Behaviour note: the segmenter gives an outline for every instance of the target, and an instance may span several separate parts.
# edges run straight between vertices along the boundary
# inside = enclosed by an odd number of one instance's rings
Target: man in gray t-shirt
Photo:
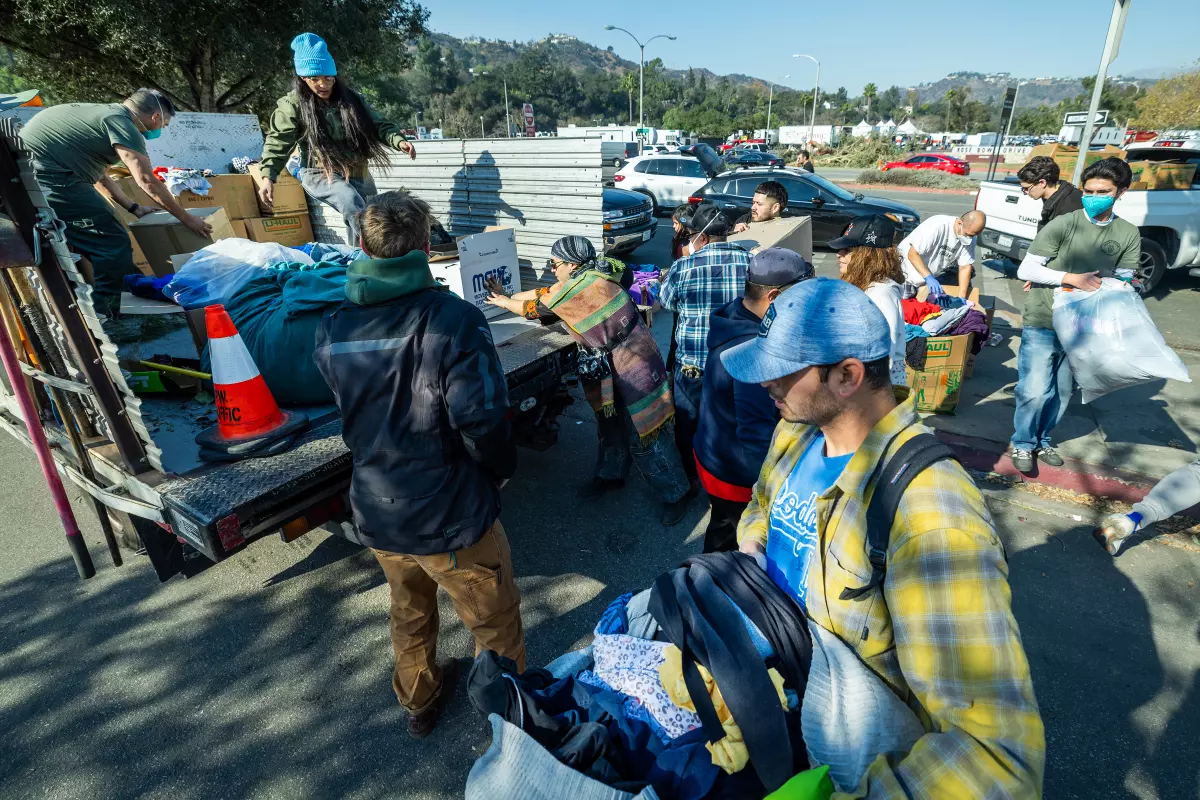
[[[156,90],[139,89],[121,104],[66,104],[49,107],[35,115],[20,131],[22,143],[31,155],[35,176],[55,214],[67,224],[66,235],[69,245],[90,260],[94,277],[94,301],[100,314],[115,314],[118,310],[124,275],[136,273],[129,234],[101,193],[140,218],[160,208],[138,204],[125,195],[116,182],[105,176],[106,167],[123,162],[141,189],[190,229],[205,236],[212,230],[204,220],[188,213],[153,174],[145,139],[158,137],[175,112],[172,102]]]

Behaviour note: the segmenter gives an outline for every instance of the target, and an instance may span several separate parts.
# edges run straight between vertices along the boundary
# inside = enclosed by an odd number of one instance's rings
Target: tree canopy
[[[1144,128],[1163,130],[1193,128],[1200,128],[1200,68],[1193,71],[1157,82],[1136,101],[1136,124]]]
[[[139,87],[159,88],[183,110],[213,112],[264,111],[284,89],[292,73],[291,39],[300,32],[311,31],[325,38],[342,73],[395,78],[411,62],[405,44],[423,32],[428,12],[413,0],[342,0],[334,8],[321,0],[212,0],[171,3],[135,0],[0,0],[0,42],[16,54],[16,71],[26,79],[68,99],[116,100]]]

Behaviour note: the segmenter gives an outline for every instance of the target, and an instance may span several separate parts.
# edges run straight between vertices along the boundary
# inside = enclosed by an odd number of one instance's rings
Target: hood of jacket
[[[380,259],[369,258],[356,261],[347,269],[346,297],[350,302],[360,305],[370,305],[386,302],[427,289],[440,287],[429,268],[428,255],[418,249],[400,257]]]
[[[735,340],[757,335],[762,320],[743,305],[742,298],[739,297],[721,307],[711,315],[707,344],[710,349],[723,346]]]

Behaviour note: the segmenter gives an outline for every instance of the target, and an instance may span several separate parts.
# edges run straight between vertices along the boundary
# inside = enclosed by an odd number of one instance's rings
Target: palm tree
[[[620,85],[621,89],[627,92],[629,104],[629,124],[632,125],[632,94],[638,87],[638,74],[630,70],[623,75]]]
[[[867,120],[869,123],[871,100],[877,96],[877,87],[873,82],[866,85],[863,90],[863,96],[867,103]]]

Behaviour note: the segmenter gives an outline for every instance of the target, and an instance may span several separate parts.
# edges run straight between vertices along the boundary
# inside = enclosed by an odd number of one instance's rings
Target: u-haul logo
[[[948,341],[929,341],[927,344],[926,358],[948,358],[952,349],[953,343]]]
[[[264,231],[294,230],[298,230],[303,226],[300,217],[283,217],[281,218],[264,218],[262,221]]]
[[[513,287],[513,275],[507,266],[500,266],[484,272],[474,274],[472,278],[472,291],[477,294],[487,291],[486,285],[489,280],[494,279],[507,289]]]

